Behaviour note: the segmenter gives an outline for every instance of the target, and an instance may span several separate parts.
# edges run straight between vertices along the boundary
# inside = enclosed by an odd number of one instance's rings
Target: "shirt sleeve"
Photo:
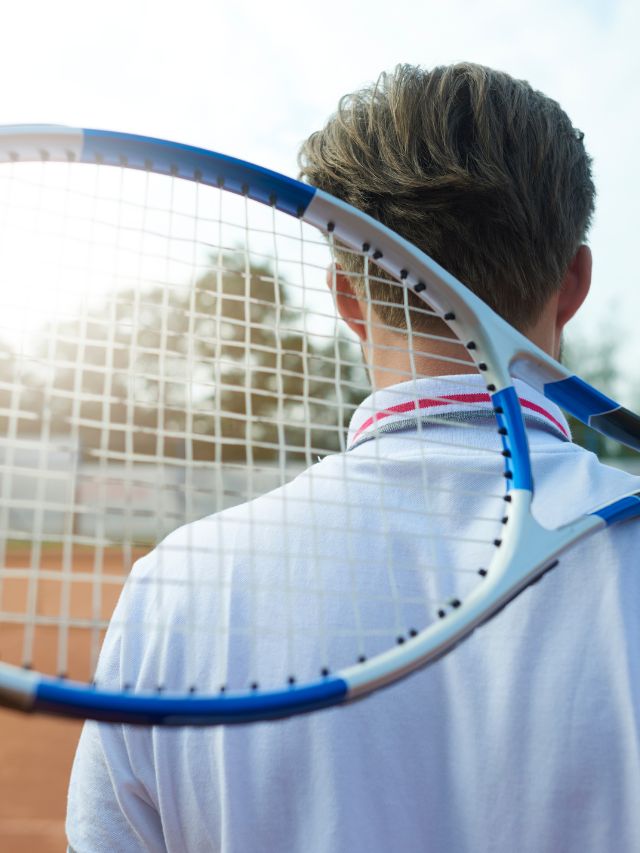
[[[150,779],[139,772],[145,761],[151,767],[151,729],[138,728],[133,737],[129,726],[88,721],[84,725],[73,765],[68,796],[66,828],[69,845],[73,853],[110,853],[166,850],[155,794]],[[128,676],[123,671],[123,647],[121,625],[132,618],[139,606],[139,592],[134,584],[126,586],[114,613],[100,656],[97,677],[101,685],[117,690]],[[132,574],[140,575],[153,565],[153,556],[149,555],[134,566]],[[133,666],[139,665],[139,655],[134,655]]]
[[[105,853],[149,851],[165,851],[165,847],[160,819],[149,792],[136,776],[130,763],[123,726],[86,722],[82,732],[72,771],[69,790],[66,829],[70,848],[76,853]]]

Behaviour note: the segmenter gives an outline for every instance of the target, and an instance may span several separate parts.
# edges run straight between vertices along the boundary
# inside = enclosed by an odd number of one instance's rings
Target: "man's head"
[[[301,175],[314,185],[365,211],[419,247],[479,295],[502,316],[525,333],[530,332],[559,297],[572,267],[584,279],[591,257],[581,248],[593,213],[595,191],[591,176],[591,161],[583,146],[582,137],[556,102],[507,74],[466,62],[429,71],[407,65],[398,66],[393,73],[381,75],[377,83],[341,99],[338,112],[303,144],[299,156]],[[374,281],[370,285],[371,299],[394,304],[375,307],[383,324],[401,330],[406,326],[406,312],[398,303],[398,290]],[[344,252],[336,258],[362,297],[362,259]],[[414,330],[430,331],[431,318],[416,313],[411,320]],[[573,314],[576,298],[564,314]],[[421,305],[411,293],[410,304]]]

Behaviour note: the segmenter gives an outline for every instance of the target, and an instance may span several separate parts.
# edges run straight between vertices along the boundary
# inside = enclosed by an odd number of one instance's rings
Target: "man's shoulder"
[[[552,502],[555,494],[558,503],[566,507],[570,514],[577,515],[590,512],[625,495],[640,491],[640,477],[625,468],[626,459],[603,461],[593,453],[577,445],[561,445],[547,448],[547,452],[533,455],[534,473],[534,482]]]
[[[175,529],[154,550],[168,552],[178,549],[187,549],[196,554],[201,550],[210,550],[221,546],[221,537],[225,538],[225,550],[231,545],[234,537],[251,528],[259,527],[264,531],[272,527],[280,526],[300,515],[309,515],[312,505],[316,508],[344,504],[347,479],[344,470],[344,456],[336,454],[320,460],[281,485],[240,503],[190,522]]]

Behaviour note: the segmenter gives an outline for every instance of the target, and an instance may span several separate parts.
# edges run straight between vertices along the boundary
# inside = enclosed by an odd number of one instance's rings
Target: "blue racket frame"
[[[239,194],[332,232],[349,245],[366,231],[372,259],[397,277],[403,268],[402,281],[426,301],[425,285],[435,286],[436,292],[429,290],[428,304],[436,304],[461,340],[483,319],[490,321],[491,334],[483,340],[486,377],[502,434],[508,488],[527,508],[534,487],[522,414],[509,372],[520,375],[580,420],[640,450],[640,419],[568,372],[534,346],[527,344],[527,368],[519,371],[524,339],[441,267],[374,220],[314,188],[267,169],[219,153],[159,139],[109,131],[37,125],[0,128],[0,161],[42,159],[122,166],[172,176],[217,187]],[[331,674],[312,684],[293,684],[277,691],[209,696],[116,692],[45,676],[0,663],[0,698],[4,704],[25,710],[107,721],[155,725],[203,725],[246,722],[284,717],[349,701],[406,673],[443,653],[438,647],[424,655],[425,639],[420,635],[405,642],[401,650],[391,650],[365,680],[362,667]],[[640,494],[625,497],[592,514],[586,526],[593,529],[640,515]],[[464,607],[447,617],[452,623],[444,652],[492,614],[464,622]],[[528,585],[530,578],[501,598],[492,613]],[[448,305],[438,304],[438,286],[447,293]],[[416,261],[407,271],[407,259]]]

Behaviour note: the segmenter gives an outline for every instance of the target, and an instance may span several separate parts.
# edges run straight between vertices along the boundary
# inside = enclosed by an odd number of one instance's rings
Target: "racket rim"
[[[530,505],[533,487],[528,448],[521,409],[513,384],[512,366],[526,361],[531,372],[551,384],[571,379],[571,374],[511,327],[458,280],[407,241],[366,214],[316,188],[240,159],[171,141],[113,131],[85,130],[48,125],[19,125],[0,128],[0,151],[11,134],[34,141],[52,139],[61,143],[59,162],[76,162],[142,170],[199,182],[264,203],[349,242],[356,248],[356,239],[348,237],[354,224],[366,226],[373,235],[367,249],[360,243],[361,251],[431,306],[433,297],[429,284],[446,289],[453,305],[439,314],[471,352],[475,364],[487,362],[483,372],[500,429],[507,431],[503,436],[505,476],[510,482],[509,523],[528,518],[536,533],[543,529],[525,509]],[[493,614],[492,610],[457,634],[455,628],[466,617],[465,602],[453,608],[446,648],[437,648],[427,657],[407,658],[424,642],[426,629],[402,641],[402,654],[394,646],[382,654],[406,660],[406,670],[380,675],[381,655],[324,676],[316,685],[294,684],[285,689],[206,697],[183,697],[181,701],[195,703],[200,709],[192,719],[170,694],[127,694],[65,681],[0,662],[0,696],[11,697],[25,709],[59,712],[61,708],[91,710],[100,719],[149,723],[153,720],[167,724],[185,725],[188,718],[193,722],[243,722],[305,712],[366,694],[439,657]],[[164,155],[173,152],[201,165],[204,158],[227,169],[229,179],[208,182],[197,168],[181,172],[168,158],[143,159],[151,151]],[[404,252],[414,265],[410,270],[393,259]],[[132,145],[130,160],[115,144]],[[537,577],[549,569],[546,562],[531,572]],[[33,161],[52,157],[35,155],[47,150],[33,147]],[[589,523],[594,529],[605,525],[602,515]],[[372,663],[378,659],[378,675],[370,677]],[[532,582],[524,580],[508,601]],[[256,176],[255,187],[243,181],[248,175]],[[280,198],[271,190],[270,183],[284,191]],[[239,704],[254,705],[254,711],[242,711]],[[113,696],[124,700],[116,712]],[[440,628],[444,620],[432,624],[435,634]],[[89,142],[87,150],[72,148]],[[494,610],[504,605],[496,600]],[[100,706],[111,703],[111,711]],[[351,692],[349,678],[356,684]]]

